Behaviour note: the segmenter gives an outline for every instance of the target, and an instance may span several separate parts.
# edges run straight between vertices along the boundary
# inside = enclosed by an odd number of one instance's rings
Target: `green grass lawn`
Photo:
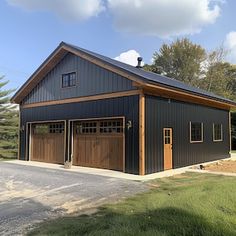
[[[203,174],[188,173],[183,175],[169,178],[155,180],[148,183],[151,187],[150,191],[128,199],[120,203],[105,206],[96,213],[92,215],[85,215],[74,217],[66,217],[47,222],[41,224],[34,230],[29,233],[29,235],[97,235],[105,236],[118,235],[122,236],[129,235],[141,236],[145,235],[176,236],[180,235],[191,236],[231,236],[236,235],[236,177],[219,176]]]

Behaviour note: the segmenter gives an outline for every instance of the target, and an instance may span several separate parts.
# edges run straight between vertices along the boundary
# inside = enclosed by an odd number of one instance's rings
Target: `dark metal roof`
[[[61,44],[64,45],[68,46],[85,53],[95,58],[114,66],[127,72],[138,77],[145,82],[153,84],[161,85],[181,90],[192,93],[198,95],[214,99],[220,101],[221,101],[235,105],[236,105],[236,102],[233,101],[214,94],[215,93],[208,92],[204,90],[191,86],[188,85],[182,82],[175,79],[171,78],[151,72],[146,71],[127,64],[96,53],[90,51],[73,45],[62,42]]]

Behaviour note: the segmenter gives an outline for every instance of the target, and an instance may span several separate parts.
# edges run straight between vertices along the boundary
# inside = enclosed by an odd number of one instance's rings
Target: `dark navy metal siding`
[[[135,89],[132,85],[132,81],[129,80],[115,73],[111,72],[96,65],[75,55],[69,53],[57,64],[45,77],[29,94],[23,101],[22,105],[24,104],[62,99],[85,96],[107,93],[130,90]],[[76,72],[77,76],[77,86],[69,88],[61,88],[61,77],[63,73]]]
[[[26,126],[26,122],[40,121],[59,120],[81,119],[124,116],[126,121],[131,120],[133,128],[126,130],[126,146],[125,144],[126,152],[126,172],[129,173],[138,174],[139,166],[139,133],[138,129],[139,125],[138,113],[139,105],[139,96],[128,96],[124,97],[116,98],[85,102],[65,104],[48,106],[21,109],[21,127],[22,125]],[[21,148],[20,159],[25,160],[25,138],[25,132],[22,132],[20,138],[21,136]]]
[[[146,145],[146,174],[162,171],[164,166],[163,159],[163,128],[168,127],[173,128],[173,168],[177,168],[195,164],[219,159],[229,157],[230,144],[229,143],[229,125],[228,121],[229,111],[188,103],[151,96],[146,96],[146,104],[145,106],[146,110],[145,125],[146,137],[145,141]],[[190,143],[190,128],[189,123],[190,121],[194,122],[203,122],[204,126],[204,139],[203,143]],[[223,126],[223,142],[213,142],[213,123],[221,123]]]

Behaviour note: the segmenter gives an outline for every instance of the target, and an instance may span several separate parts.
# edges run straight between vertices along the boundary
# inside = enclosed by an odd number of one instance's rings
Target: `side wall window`
[[[223,133],[222,124],[217,124],[213,123],[213,141],[223,141]]]
[[[190,143],[201,142],[203,142],[203,123],[199,122],[190,122]]]

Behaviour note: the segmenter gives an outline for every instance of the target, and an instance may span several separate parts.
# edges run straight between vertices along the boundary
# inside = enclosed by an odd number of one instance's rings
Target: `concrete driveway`
[[[24,165],[20,165],[12,163],[0,162],[0,235],[21,235],[31,228],[33,224],[37,223],[44,220],[72,213],[79,213],[89,209],[95,208],[100,205],[116,201],[139,192],[147,190],[146,185],[140,182],[128,180],[88,174],[71,172]]]

